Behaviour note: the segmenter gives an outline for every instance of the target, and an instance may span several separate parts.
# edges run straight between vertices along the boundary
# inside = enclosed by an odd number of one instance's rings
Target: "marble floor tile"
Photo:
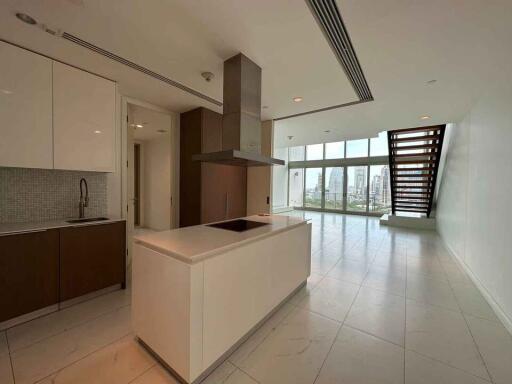
[[[437,306],[456,311],[460,311],[458,304],[451,287],[448,282],[441,281],[437,279],[433,279],[422,275],[408,274],[407,283],[406,297],[415,301]]]
[[[290,299],[289,303],[292,304],[297,305],[303,298],[307,296],[315,289],[318,284],[324,277],[324,276],[312,273],[308,279],[306,285],[304,286],[293,295]]]
[[[406,274],[406,255],[395,254],[392,252],[385,251],[381,252],[382,251],[377,251],[376,256],[373,262],[374,265],[394,269],[401,273]]]
[[[155,364],[149,369],[133,380],[128,383],[131,384],[181,384],[177,379],[173,377],[170,373],[159,364]]]
[[[456,312],[433,306],[417,304],[407,299],[406,334],[406,349],[414,351],[485,379],[489,380],[486,369],[464,319],[461,313]]]
[[[444,269],[441,263],[436,259],[426,259],[410,257],[407,261],[407,273],[417,274],[422,275],[436,279],[439,279],[443,281],[447,281],[447,277]]]
[[[257,330],[236,350],[230,355],[229,360],[236,365],[241,365],[251,354],[271,333],[275,332],[280,323],[292,312],[295,307],[290,304],[285,304],[277,311]]]
[[[458,303],[462,311],[467,314],[499,323],[500,322],[493,310],[476,287],[472,284],[452,283],[451,285]]]
[[[405,298],[400,296],[393,295],[385,292],[366,287],[362,287],[359,292],[345,321],[345,324],[404,347],[405,319]]]
[[[297,308],[279,325],[277,329],[258,346],[238,367],[261,384],[311,384],[317,375],[329,351],[338,331],[340,324],[314,313]]]
[[[351,328],[343,326],[314,384],[339,384],[343,383],[352,384],[387,384],[391,383],[396,384],[403,383],[404,375],[404,350],[400,347]]]
[[[388,292],[396,295],[405,296],[406,284],[406,274],[397,271],[393,268],[376,265],[373,265],[370,269],[362,285],[372,288]]]
[[[336,321],[343,321],[359,289],[359,285],[345,282],[329,277],[325,277],[317,286],[310,295],[304,298],[299,304],[300,307],[320,314]]]
[[[457,264],[452,263],[452,264],[443,263],[443,265],[447,279],[450,283],[459,284],[466,284],[473,285],[473,283],[468,275],[463,271],[461,267]]]
[[[227,361],[222,364],[203,381],[202,380],[201,384],[257,384],[257,382],[245,373],[228,361]]]
[[[465,315],[471,331],[495,384],[508,384],[512,382],[512,337],[501,324],[482,319],[474,318],[476,317]]]
[[[12,360],[16,384],[28,384],[43,378],[81,359],[91,353],[125,336],[131,332],[130,307],[124,307],[86,323],[22,349],[12,354]]]
[[[328,276],[339,280],[357,284],[361,284],[365,277],[370,266],[370,264],[366,262],[362,261],[358,261],[342,258],[338,262],[330,271],[327,275]]]
[[[447,365],[410,351],[406,351],[405,362],[405,384],[489,384],[490,382],[483,379]]]
[[[62,310],[20,325],[12,328],[7,331],[7,335],[11,351],[16,351],[23,348],[87,322],[103,315],[130,304],[130,294],[128,290],[120,290],[97,297],[89,301],[80,303]]]
[[[356,246],[344,251],[342,255],[342,259],[352,260],[361,262],[370,263],[374,260],[377,250],[375,249],[371,249],[364,247],[360,247],[356,245]]]
[[[341,257],[339,256],[335,256],[329,253],[319,252],[312,254],[311,261],[311,273],[324,276],[334,267]]]
[[[129,335],[107,346],[64,368],[56,373],[41,381],[40,384],[86,384],[90,383],[101,384],[124,384],[133,380],[155,365],[155,361],[143,347],[135,340],[133,335]]]
[[[11,361],[9,355],[7,354],[8,355],[4,355],[0,356],[0,383],[5,384],[14,384],[14,378],[12,372]]]

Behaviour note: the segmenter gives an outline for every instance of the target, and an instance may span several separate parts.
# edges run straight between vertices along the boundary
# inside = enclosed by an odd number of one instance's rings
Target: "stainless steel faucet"
[[[88,206],[89,202],[88,191],[88,187],[87,182],[85,178],[81,178],[80,183],[80,191],[79,212],[79,218],[84,218],[85,216],[85,212],[84,208]],[[83,191],[83,183],[85,186],[85,196],[84,198]]]

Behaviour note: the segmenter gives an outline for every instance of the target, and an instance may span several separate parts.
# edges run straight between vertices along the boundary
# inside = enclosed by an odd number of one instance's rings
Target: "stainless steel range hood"
[[[222,141],[222,151],[198,154],[191,157],[195,161],[210,162],[236,166],[256,166],[283,165],[285,161],[261,155],[261,68],[241,53],[224,62],[224,91]]]

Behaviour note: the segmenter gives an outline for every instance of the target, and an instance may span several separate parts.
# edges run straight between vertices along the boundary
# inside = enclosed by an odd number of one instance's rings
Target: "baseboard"
[[[490,292],[486,288],[480,280],[469,267],[454,251],[448,244],[442,235],[438,232],[446,249],[447,249],[450,254],[467,274],[480,292],[484,298],[491,307],[500,321],[510,334],[512,335],[512,320],[503,310],[499,304],[495,300]]]

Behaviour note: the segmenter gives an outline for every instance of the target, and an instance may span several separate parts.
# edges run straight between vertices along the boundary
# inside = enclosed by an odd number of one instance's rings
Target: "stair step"
[[[426,135],[424,136],[411,137],[397,138],[393,138],[392,141],[395,142],[406,142],[425,141],[438,140],[440,136],[438,135]]]
[[[403,154],[397,154],[393,155],[394,158],[398,158],[417,157],[434,157],[436,156],[436,152],[431,152],[429,153],[421,153]]]
[[[435,160],[399,160],[393,162],[393,166],[396,167],[396,165],[409,164],[435,164]]]
[[[395,204],[395,207],[406,208],[421,209],[426,208],[428,207],[428,203],[416,204],[415,203],[407,204],[401,203],[403,204],[397,203],[399,204]]]
[[[428,211],[427,209],[421,209],[416,210],[416,209],[395,208],[395,211],[408,212],[425,213],[429,212]]]
[[[414,133],[435,131],[439,131],[444,127],[440,126],[430,126],[426,127],[422,127],[412,128],[400,129],[391,131],[392,136],[395,135],[399,135],[407,133]]]
[[[429,186],[399,186],[395,187],[401,190],[414,189],[421,189],[428,190],[433,189]],[[407,191],[407,193],[412,193],[414,192]]]
[[[433,167],[429,167],[411,168],[400,168],[394,167],[393,169],[395,174],[407,174],[406,171],[413,172],[429,172],[429,173],[422,173],[425,174],[432,174],[430,172],[434,171],[434,168]]]
[[[393,146],[392,149],[394,152],[408,150],[428,149],[431,148],[436,148],[439,146],[436,144],[420,144],[422,145],[418,145],[398,146]]]
[[[398,201],[408,202],[411,201],[424,202],[428,202],[429,200],[429,198],[425,197],[426,198],[414,196],[415,197],[407,197],[395,196],[395,200]]]
[[[418,194],[425,195],[429,196],[428,192],[414,191],[396,191],[395,189],[395,195],[401,195],[398,197],[403,197],[403,195],[409,195]]]
[[[402,178],[400,179],[409,178],[427,178],[425,179],[433,178],[434,175],[432,174],[396,174],[393,176],[395,180],[396,179]]]

